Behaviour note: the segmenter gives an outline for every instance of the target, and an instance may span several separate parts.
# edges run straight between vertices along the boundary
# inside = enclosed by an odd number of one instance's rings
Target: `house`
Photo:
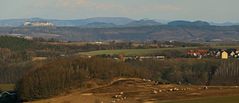
[[[165,59],[167,57],[163,56],[156,56],[157,59]]]
[[[225,51],[223,51],[221,55],[221,58],[224,59],[228,59],[228,53]]]
[[[209,50],[209,56],[216,57],[220,57],[221,56],[221,52],[222,50],[221,49],[211,48]]]
[[[230,54],[231,57],[233,57],[237,54],[236,53],[232,51]]]
[[[186,53],[190,56],[197,57],[207,56],[208,52],[208,50],[190,50]]]
[[[95,42],[95,44],[103,44],[103,42]]]
[[[218,51],[215,56],[218,57],[220,57],[221,53],[221,51]]]
[[[47,59],[47,57],[32,57],[32,61],[42,61]]]
[[[236,54],[239,54],[239,51],[237,49]]]
[[[25,36],[24,39],[29,40],[33,40],[33,37],[29,36]]]

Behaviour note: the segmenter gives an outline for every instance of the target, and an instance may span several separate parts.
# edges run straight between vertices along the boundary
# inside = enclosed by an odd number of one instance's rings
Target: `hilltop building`
[[[54,24],[49,22],[44,21],[30,22],[28,21],[24,23],[24,26],[28,26],[37,27],[43,27],[54,26]]]

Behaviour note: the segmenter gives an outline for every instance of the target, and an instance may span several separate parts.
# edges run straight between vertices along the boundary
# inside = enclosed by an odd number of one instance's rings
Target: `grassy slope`
[[[167,102],[158,102],[161,103],[239,103],[239,96],[227,96],[223,97],[211,97],[198,99],[188,100],[175,101]]]
[[[179,47],[181,48],[166,48],[150,49],[130,49],[114,50],[101,50],[97,51],[85,52],[81,52],[78,54],[85,55],[93,55],[91,56],[95,55],[110,54],[110,55],[115,54],[121,54],[133,56],[134,55],[147,55],[155,53],[159,53],[166,50],[180,50],[195,49],[192,47],[185,48]]]

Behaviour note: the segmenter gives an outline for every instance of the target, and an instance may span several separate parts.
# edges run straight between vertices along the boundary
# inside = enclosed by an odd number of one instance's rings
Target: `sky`
[[[95,17],[128,17],[134,19],[149,19],[172,20],[200,20],[222,22],[239,22],[239,0],[0,0],[0,19],[24,18],[28,18],[37,17],[51,19],[79,19]]]

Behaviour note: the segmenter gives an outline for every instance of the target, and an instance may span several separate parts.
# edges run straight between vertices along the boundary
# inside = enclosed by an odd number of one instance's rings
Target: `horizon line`
[[[204,21],[210,23],[239,23],[239,21],[229,21],[231,20],[225,21],[215,21],[211,20],[195,19],[167,19],[151,18],[143,18],[137,19],[139,18],[134,18],[122,16],[95,16],[97,17],[93,17],[77,18],[55,18],[39,17],[30,17],[28,18],[24,17],[20,17],[14,18],[16,17],[10,18],[0,18],[0,20],[10,20],[25,19],[40,19],[55,20],[82,20],[86,19],[99,18],[125,18],[133,20],[147,20],[162,21],[168,22],[175,21],[188,21],[192,22],[197,21]]]

